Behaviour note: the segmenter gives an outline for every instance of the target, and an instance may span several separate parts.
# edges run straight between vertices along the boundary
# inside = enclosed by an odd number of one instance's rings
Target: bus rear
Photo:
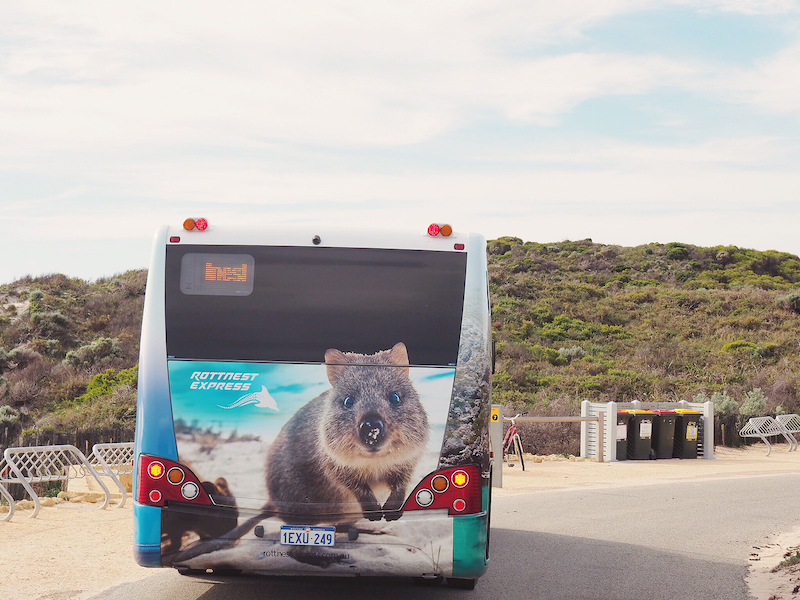
[[[156,236],[147,285],[139,371],[136,449],[134,549],[138,563],[148,567],[171,566],[189,574],[216,571],[266,574],[407,576],[446,580],[470,588],[487,567],[490,489],[488,428],[491,352],[485,241],[480,235],[455,233],[447,226],[434,226],[418,235],[370,234],[335,231],[283,232],[217,228],[204,223],[191,229],[164,227]]]

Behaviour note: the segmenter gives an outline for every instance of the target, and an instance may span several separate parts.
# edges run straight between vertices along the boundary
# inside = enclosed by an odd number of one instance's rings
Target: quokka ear
[[[345,368],[348,361],[344,353],[336,349],[328,349],[325,353],[325,359],[327,374],[329,381],[332,385],[335,384]]]
[[[405,373],[408,374],[410,362],[409,361],[407,349],[403,342],[399,342],[394,345],[389,354],[389,364],[405,367]]]

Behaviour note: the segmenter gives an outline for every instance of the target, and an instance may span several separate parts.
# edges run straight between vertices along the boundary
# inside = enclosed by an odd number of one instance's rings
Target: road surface
[[[397,580],[244,577],[196,579],[180,576],[173,570],[156,571],[147,579],[98,592],[92,600],[226,600],[230,599],[315,600],[466,598],[473,600],[541,599],[560,600],[750,600],[744,579],[752,549],[774,534],[800,527],[800,473],[785,474],[632,486],[504,495],[493,500],[490,568],[472,592],[442,588],[428,588]]]

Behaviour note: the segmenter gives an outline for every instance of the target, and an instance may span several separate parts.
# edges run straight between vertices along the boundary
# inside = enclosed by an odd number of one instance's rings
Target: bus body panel
[[[161,554],[161,517],[162,509],[134,502],[134,557],[139,565],[147,567],[162,567]]]
[[[163,228],[156,237],[148,282],[142,338],[136,440],[134,550],[139,564],[195,569],[234,568],[245,572],[279,574],[341,574],[479,577],[488,563],[489,408],[491,353],[489,301],[484,237],[466,233],[443,242],[426,236],[325,232],[316,245],[310,232],[207,231],[202,233]],[[434,257],[443,282],[451,282],[460,269],[463,274],[455,297],[452,282],[431,303],[450,304],[442,313],[442,341],[429,322],[415,325],[399,303],[392,313],[399,322],[377,321],[400,333],[365,338],[366,344],[318,342],[318,349],[301,347],[285,359],[274,351],[281,343],[281,323],[265,325],[256,319],[295,318],[292,304],[257,315],[258,303],[275,306],[268,287],[294,277],[304,279],[330,276],[309,266],[316,256],[325,257],[337,278],[359,284],[351,277],[363,252],[365,268],[384,257],[399,257],[384,263],[405,283],[404,265]],[[419,482],[437,471],[475,465],[481,500],[477,514],[458,515],[458,509],[413,510],[411,492]],[[318,468],[317,446],[337,445],[331,433],[358,404],[344,393],[342,379],[370,380],[372,408],[351,437],[360,439],[360,454],[350,461],[326,449],[320,454],[334,462]],[[228,281],[249,281],[235,293],[253,298],[227,301],[185,279],[192,260],[207,264]],[[281,529],[288,524],[336,528],[334,547],[284,545]],[[152,455],[170,477],[165,496],[139,496],[141,481],[151,484],[149,468],[140,474],[140,460]],[[330,466],[341,458],[339,470],[363,464],[366,484],[379,507],[371,513],[370,494]],[[236,319],[245,314],[264,335],[250,335],[244,361],[230,340],[250,332]],[[392,452],[384,452],[384,429],[404,419],[407,429],[401,437],[417,441],[392,441]],[[368,322],[378,311],[368,304],[341,314],[353,324],[361,312]],[[273,271],[295,245],[300,262],[294,275],[290,266]],[[237,268],[221,267],[213,261],[225,256],[250,256]],[[206,504],[198,506],[176,494],[188,484]],[[176,329],[174,316],[205,305],[197,319],[185,318]],[[261,338],[277,344],[269,357],[254,347]],[[383,455],[383,475],[371,463],[372,452]],[[295,488],[309,490],[300,498],[275,490]],[[424,416],[400,417],[397,411],[412,407]],[[282,484],[270,488],[269,473],[280,473]],[[321,310],[336,310],[335,292]],[[385,288],[389,284],[375,268],[370,272]],[[457,350],[438,350],[451,342],[457,339]],[[332,490],[334,502],[316,488]],[[336,264],[353,264],[337,275]],[[403,510],[393,508],[402,492]],[[434,339],[429,342],[422,334],[427,327]],[[458,322],[445,313],[458,310]],[[300,325],[301,341],[310,336]],[[403,385],[402,400],[393,390]],[[203,340],[204,328],[209,330],[210,342]],[[322,253],[308,253],[314,243]],[[405,336],[416,341],[405,347]],[[230,324],[235,333],[221,331]],[[428,278],[423,286],[436,287]]]
[[[468,579],[477,578],[485,572],[488,564],[486,553],[486,543],[488,532],[488,518],[486,514],[460,517],[453,519],[453,547],[458,550],[454,554],[451,575],[452,577]]]

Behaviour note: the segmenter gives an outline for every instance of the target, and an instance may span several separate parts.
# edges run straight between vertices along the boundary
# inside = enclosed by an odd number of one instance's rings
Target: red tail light
[[[433,223],[428,228],[427,232],[430,236],[435,237],[437,236],[448,237],[452,235],[453,231],[451,226],[447,224],[443,224]]]
[[[191,218],[187,218],[183,223],[183,228],[188,231],[191,231],[195,229],[199,231],[205,231],[208,227],[208,223],[207,219],[203,218],[199,218],[195,219]]]
[[[163,506],[170,501],[181,502],[191,502],[196,504],[211,505],[212,501],[199,480],[188,468],[181,464],[164,458],[141,454],[140,458],[137,497],[138,503],[154,506]]]
[[[459,515],[476,514],[482,511],[482,485],[479,468],[475,464],[462,467],[452,468],[432,473],[423,479],[408,499],[403,507],[403,511],[430,509],[448,509],[448,515]]]

